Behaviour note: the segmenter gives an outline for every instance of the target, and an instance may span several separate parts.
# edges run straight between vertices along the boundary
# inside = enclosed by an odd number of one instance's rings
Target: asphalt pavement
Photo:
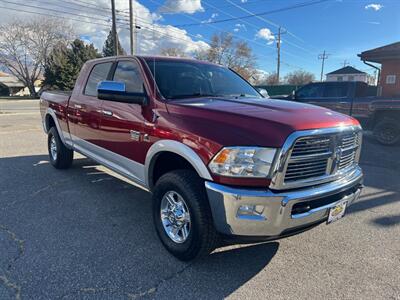
[[[150,195],[90,160],[77,155],[72,168],[64,171],[56,170],[49,164],[46,146],[46,137],[42,130],[37,100],[0,101],[0,299],[175,299],[369,299],[400,299],[400,146],[385,147],[378,144],[367,134],[364,139],[361,165],[365,173],[365,187],[359,201],[350,207],[345,218],[328,226],[324,224],[302,234],[277,241],[261,244],[228,246],[217,250],[208,257],[193,263],[180,262],[169,254],[159,242],[152,224]]]

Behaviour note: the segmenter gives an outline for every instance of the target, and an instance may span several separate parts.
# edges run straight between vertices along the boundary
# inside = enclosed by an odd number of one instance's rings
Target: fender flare
[[[47,128],[47,123],[46,121],[48,116],[51,116],[56,126],[58,133],[63,144],[69,148],[71,147],[71,143],[69,143],[66,139],[64,135],[64,132],[62,131],[58,121],[58,119],[56,115],[54,110],[50,108],[48,108],[46,112],[45,116],[43,120],[43,126],[47,134],[50,129],[51,128]]]
[[[152,189],[150,178],[150,172],[152,172],[152,168],[156,158],[160,153],[165,152],[171,152],[176,154],[180,156],[189,162],[193,167],[201,178],[212,181],[213,180],[208,169],[197,153],[192,149],[186,145],[180,142],[172,140],[159,140],[151,146],[147,153],[145,161],[145,174],[146,186]]]

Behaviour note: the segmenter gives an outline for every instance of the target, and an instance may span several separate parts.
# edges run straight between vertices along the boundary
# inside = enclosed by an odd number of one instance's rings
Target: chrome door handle
[[[112,111],[104,110],[102,111],[103,115],[108,116],[113,116],[113,112]]]

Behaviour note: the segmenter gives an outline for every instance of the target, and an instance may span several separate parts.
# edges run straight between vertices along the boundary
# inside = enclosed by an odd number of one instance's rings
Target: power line
[[[253,40],[237,34],[232,34],[232,33],[221,29],[213,25],[208,22],[203,22],[202,25],[208,26],[213,28],[223,33],[230,34],[230,35],[239,37],[244,40],[248,41],[250,43],[256,44],[262,47],[265,47],[266,45],[255,41]],[[201,22],[200,20],[191,16],[187,15],[184,16],[186,17],[196,21]],[[156,3],[161,5],[161,3],[157,1],[153,0],[150,0],[151,2]]]
[[[281,40],[288,44],[307,52],[312,55],[314,55],[316,54],[303,47],[283,39]],[[226,15],[228,15],[232,17],[236,17],[235,16],[227,12],[222,10],[215,6],[203,0],[202,2],[206,5],[213,8]],[[243,22],[243,23],[247,24],[252,27],[256,29],[259,29],[259,26],[254,25],[256,24],[251,23],[246,20],[242,20]],[[233,4],[233,6],[236,6],[236,4]],[[244,2],[247,3],[249,2]]]
[[[58,14],[57,15],[53,15],[46,13],[32,11],[18,8],[19,9],[4,6],[0,6],[2,8],[14,11],[45,16],[48,17],[56,17],[60,18],[89,24],[93,24],[109,28],[110,24],[109,20],[105,20],[100,18],[86,15],[77,14],[69,12],[41,7],[37,6],[24,4],[24,6],[44,11],[52,11]],[[162,31],[157,30],[153,28],[142,26],[143,29],[146,29],[152,32],[155,32],[173,39],[182,41],[187,43],[190,42],[186,39],[180,38]],[[65,14],[79,17],[84,18],[88,18],[99,21],[106,23],[102,23],[91,21],[83,20],[79,18],[69,17],[64,16],[59,14]],[[123,25],[130,25],[126,22],[121,22],[123,21],[119,22],[120,26],[118,26],[122,29],[129,30],[129,26],[122,26]],[[9,3],[12,5],[23,5],[20,3],[4,0],[0,0],[0,2],[4,2]],[[192,37],[197,38],[198,37],[185,31],[185,35],[186,34]],[[260,57],[270,58],[270,56],[264,55],[257,55]],[[179,30],[181,34],[180,29],[176,29],[168,27],[169,30]],[[211,40],[206,38],[207,41],[211,42]],[[146,22],[150,25],[152,23]]]
[[[230,0],[224,0],[227,2],[232,4],[239,9],[249,14],[249,15],[253,15],[258,19],[262,21],[279,29],[281,26],[263,17],[257,15],[253,13],[253,12],[246,9],[241,6],[238,5]],[[287,41],[287,43],[303,50],[313,55],[315,54],[313,53],[312,53],[308,50],[294,43]],[[297,36],[285,29],[285,32],[292,36],[293,37],[299,39]]]
[[[53,15],[46,13],[36,12],[28,10],[24,10],[19,8],[18,9],[4,6],[0,6],[0,8],[1,8],[18,12],[21,12],[31,14],[40,15],[48,17],[59,18],[86,23],[99,25],[105,27],[109,27],[109,25],[102,23],[98,23],[91,21],[87,21],[75,18],[63,16],[61,15]],[[171,38],[176,40],[180,40],[187,43],[189,41],[188,40],[177,37],[164,32],[159,31],[149,27],[143,27],[143,28],[153,32],[156,32],[162,35],[167,36]],[[130,28],[121,26],[120,28],[123,29],[130,30],[128,29]],[[45,10],[49,10],[48,9],[37,7],[37,9]],[[3,1],[5,0],[0,0],[0,2]]]
[[[329,1],[331,0],[318,0],[316,1],[311,1],[300,3],[295,5],[289,6],[282,8],[268,11],[260,13],[237,17],[218,20],[216,20],[208,22],[208,24],[213,24],[226,22],[240,20],[251,18],[259,16],[262,16],[275,13],[294,9],[313,5]],[[194,26],[203,25],[203,23],[190,23],[186,24],[176,24],[173,26],[178,27],[187,27]],[[274,26],[278,26],[280,25],[275,24],[271,22]]]
[[[68,17],[67,17],[60,15],[56,15],[56,16],[44,13],[39,12],[35,12],[18,8],[19,9],[4,6],[0,6],[0,8],[6,9],[14,11],[32,14],[43,15],[41,16],[52,17],[57,17],[69,20],[71,20],[85,23],[98,25],[106,27],[109,27],[109,25],[103,23],[99,23],[91,21],[87,21],[79,19]],[[45,10],[47,11],[49,9],[39,8],[41,7],[36,7],[34,8]],[[0,2],[5,2],[2,0],[0,0]],[[87,17],[85,16],[79,15],[82,17]]]

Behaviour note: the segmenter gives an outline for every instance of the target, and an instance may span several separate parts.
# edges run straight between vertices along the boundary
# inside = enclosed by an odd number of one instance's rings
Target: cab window
[[[324,93],[324,97],[329,98],[342,98],[347,97],[348,93],[348,86],[347,84],[335,83],[329,83],[325,85]]]
[[[296,98],[300,99],[320,98],[323,97],[323,86],[319,84],[310,84],[312,85],[308,85],[300,89],[296,94]]]
[[[113,81],[124,82],[126,86],[126,92],[133,93],[144,93],[144,83],[142,78],[140,69],[136,62],[130,61],[119,61],[113,77]]]
[[[84,94],[88,96],[93,96],[97,97],[97,87],[98,83],[102,81],[107,80],[108,75],[112,65],[112,62],[108,62],[106,63],[100,63],[95,65],[92,70],[87,81],[84,91]]]

